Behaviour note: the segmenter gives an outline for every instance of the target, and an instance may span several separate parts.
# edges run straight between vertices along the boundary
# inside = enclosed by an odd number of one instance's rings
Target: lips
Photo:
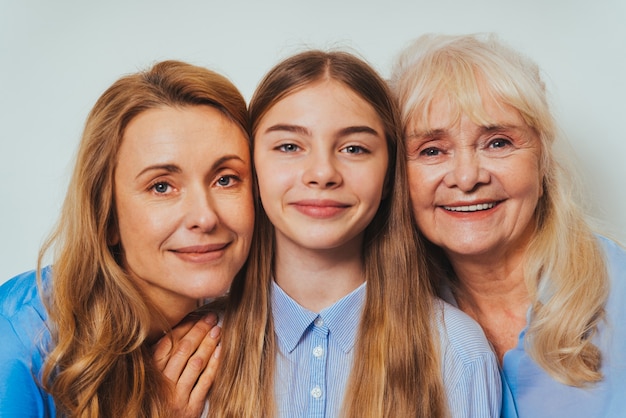
[[[332,200],[325,199],[321,200],[303,200],[295,202],[291,204],[295,209],[304,214],[311,217],[320,219],[333,217],[350,207],[352,205]]]
[[[213,243],[215,244],[199,245],[190,246],[169,250],[180,258],[187,261],[198,263],[208,262],[221,258],[230,243]]]

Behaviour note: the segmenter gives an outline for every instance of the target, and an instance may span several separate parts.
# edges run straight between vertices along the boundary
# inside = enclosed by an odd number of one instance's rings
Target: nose
[[[203,232],[209,232],[215,229],[219,222],[219,217],[210,195],[204,187],[188,190],[186,195],[183,209],[185,212],[186,226],[188,229],[197,230]]]
[[[488,170],[483,165],[479,155],[473,150],[462,150],[454,155],[451,161],[451,165],[449,170],[444,178],[444,182],[448,188],[456,187],[465,192],[473,192],[479,185],[488,183],[490,178]]]
[[[333,156],[332,153],[322,152],[314,152],[308,156],[303,175],[303,182],[311,187],[326,188],[333,188],[339,186],[342,182],[342,177],[337,165],[338,163]]]

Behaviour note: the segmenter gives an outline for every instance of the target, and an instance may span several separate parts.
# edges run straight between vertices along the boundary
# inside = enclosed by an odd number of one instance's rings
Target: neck
[[[358,243],[352,243],[341,248],[325,250],[313,250],[304,248],[282,239],[277,239],[274,272],[274,278],[276,282],[292,299],[305,308],[314,312],[318,312],[331,305],[351,292],[364,282],[364,275],[361,251],[361,241],[359,237]]]
[[[502,361],[504,354],[517,345],[519,334],[526,325],[526,316],[530,301],[523,273],[523,257],[504,257],[495,263],[483,264],[474,262],[455,259],[452,263],[457,279],[454,289],[455,296],[460,309],[469,315],[481,325],[488,339],[494,348],[498,357]]]
[[[178,324],[191,312],[196,308],[195,304],[192,305],[188,303],[175,303],[170,302],[163,304],[155,305],[154,309],[158,309],[158,313],[151,309],[151,324],[149,334],[148,341],[154,342],[160,338]]]

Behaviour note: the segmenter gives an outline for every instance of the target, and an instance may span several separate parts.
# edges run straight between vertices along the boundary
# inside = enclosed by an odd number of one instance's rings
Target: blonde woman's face
[[[542,178],[539,168],[540,143],[537,135],[513,108],[483,96],[485,111],[492,124],[477,124],[463,113],[458,121],[452,118],[449,103],[445,100],[435,100],[430,110],[429,131],[413,123],[407,128],[408,171],[413,209],[418,226],[428,239],[444,249],[453,262],[469,255],[475,263],[482,257],[487,261],[499,260],[503,255],[522,250],[532,234],[535,209],[542,192]]]
[[[165,107],[148,110],[135,117],[127,127],[119,153],[115,176],[115,195],[119,234],[118,239],[123,250],[124,266],[147,296],[175,322],[195,307],[198,299],[223,295],[247,257],[252,235],[254,217],[250,157],[246,138],[241,130],[218,110],[208,106],[192,106],[179,108]]]

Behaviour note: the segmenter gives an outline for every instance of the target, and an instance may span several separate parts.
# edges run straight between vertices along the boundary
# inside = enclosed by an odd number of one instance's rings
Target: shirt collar
[[[330,338],[334,339],[342,350],[347,353],[353,348],[359,328],[361,313],[365,303],[366,289],[366,284],[364,283],[334,304],[324,309],[318,314],[302,307],[284,292],[276,283],[272,280],[272,311],[276,336],[290,353],[295,349],[305,332],[309,329],[316,318],[321,317],[329,330]]]

